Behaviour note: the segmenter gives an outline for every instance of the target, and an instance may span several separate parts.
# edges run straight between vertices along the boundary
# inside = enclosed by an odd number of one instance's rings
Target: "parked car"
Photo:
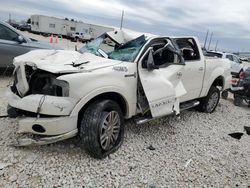
[[[29,24],[21,24],[23,25],[18,25],[20,26],[16,29],[19,29],[21,31],[31,31],[31,25]]]
[[[248,105],[250,108],[250,67],[248,67],[245,71],[241,72],[239,79],[234,79],[232,80],[234,84],[232,85],[234,86],[229,89],[222,92],[226,95],[225,99],[226,99],[228,95],[226,92],[230,92],[233,93],[234,97],[234,104],[237,106],[241,106],[242,102],[245,101]]]
[[[35,40],[35,39],[28,38],[24,36],[24,35],[8,24],[0,21],[0,68],[6,67],[9,66],[13,66],[12,64],[14,57],[21,55],[35,49],[62,49],[56,45],[52,45],[48,43]]]
[[[92,40],[91,36],[90,35],[90,34],[79,32],[75,32],[77,33],[72,33],[70,36],[71,40],[73,41],[77,41],[86,42]]]
[[[205,55],[207,56],[211,56],[220,58],[224,58],[228,59],[231,65],[231,74],[236,77],[239,77],[239,74],[244,70],[242,62],[240,58],[234,54],[224,52],[220,52],[216,51],[217,52],[211,51],[207,51]]]
[[[46,144],[66,139],[79,134],[83,148],[92,156],[96,158],[103,158],[118,149],[122,143],[124,135],[124,119],[134,118],[137,124],[142,124],[154,119],[173,114],[178,115],[183,110],[195,107],[202,112],[211,113],[215,110],[220,98],[220,90],[229,89],[231,79],[230,66],[224,59],[212,58],[205,59],[197,37],[181,37],[175,38],[126,33],[125,31],[111,31],[88,43],[78,51],[68,51],[36,50],[15,58],[14,62],[15,66],[14,83],[9,89],[7,95],[9,106],[8,115],[18,117],[19,127],[18,133],[29,133],[43,137],[18,139],[17,145],[22,146]]]
[[[9,24],[13,27],[17,29],[18,29],[19,25],[20,24],[16,23],[10,22]]]

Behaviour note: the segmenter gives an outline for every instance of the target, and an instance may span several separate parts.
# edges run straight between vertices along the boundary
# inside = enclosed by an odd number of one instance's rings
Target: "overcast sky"
[[[212,42],[210,48],[214,49],[215,44],[218,39],[218,49],[234,51],[250,51],[250,0],[163,0],[159,1],[149,0],[76,0],[14,0],[0,0],[0,20],[7,20],[10,12],[12,18],[17,20],[26,19],[33,14],[40,14],[64,18],[65,17],[92,23],[115,26],[119,28],[122,10],[125,10],[124,21],[124,27],[134,30],[156,34],[165,35],[191,35],[198,36],[201,43],[203,43],[208,29],[214,33]]]

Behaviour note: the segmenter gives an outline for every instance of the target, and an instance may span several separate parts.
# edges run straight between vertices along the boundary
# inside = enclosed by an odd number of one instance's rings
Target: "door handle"
[[[202,71],[205,69],[202,67],[201,67],[197,70]]]
[[[178,78],[182,76],[182,72],[178,72],[177,75]]]

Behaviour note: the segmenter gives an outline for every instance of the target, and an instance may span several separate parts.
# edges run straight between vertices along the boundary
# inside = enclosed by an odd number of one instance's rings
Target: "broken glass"
[[[145,43],[146,42],[145,37],[144,35],[141,36],[135,39],[130,41],[118,48],[108,54],[111,59],[119,60],[124,61],[133,62],[141,48]]]
[[[97,55],[98,55],[98,52],[97,52],[101,43],[103,42],[103,38],[101,37],[98,38],[88,43],[78,51],[81,53],[85,53],[86,52],[91,53]]]
[[[144,35],[143,35],[124,44],[119,44],[114,41],[107,35],[103,35],[88,43],[78,51],[81,53],[85,53],[86,52],[91,53],[98,56],[104,56],[99,52],[102,51],[106,53],[108,58],[111,59],[123,61],[133,62],[143,45],[145,44],[146,40]]]

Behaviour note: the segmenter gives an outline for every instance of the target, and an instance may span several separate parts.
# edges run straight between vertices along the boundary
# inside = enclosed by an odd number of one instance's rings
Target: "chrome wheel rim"
[[[209,112],[213,111],[217,104],[219,98],[219,94],[218,93],[214,93],[210,96],[207,107],[207,111]]]
[[[120,127],[121,123],[119,114],[115,111],[111,111],[104,116],[101,128],[100,141],[102,149],[107,150],[108,150],[114,146],[118,138],[120,130]]]

